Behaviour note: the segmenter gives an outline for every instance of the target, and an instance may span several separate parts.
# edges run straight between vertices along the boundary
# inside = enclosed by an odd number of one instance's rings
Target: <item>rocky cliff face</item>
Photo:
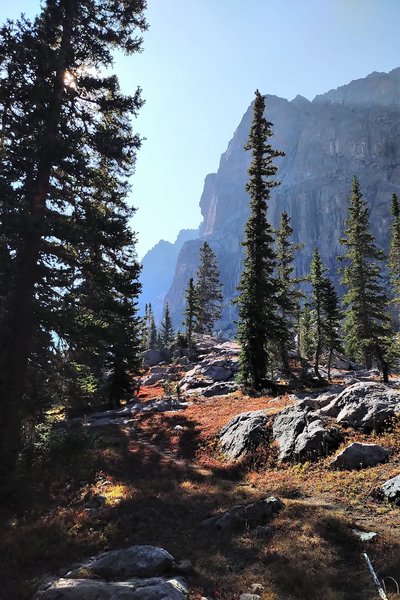
[[[273,147],[286,151],[286,156],[277,160],[280,186],[273,190],[269,210],[269,219],[276,227],[283,209],[292,217],[295,241],[303,242],[304,248],[298,255],[296,266],[297,274],[301,275],[307,271],[313,246],[317,245],[332,275],[337,280],[337,255],[343,253],[338,240],[342,236],[352,177],[356,174],[371,210],[371,225],[379,246],[387,249],[390,203],[391,194],[400,190],[400,68],[387,73],[375,73],[317,97],[311,102],[300,96],[291,101],[273,96],[266,96],[266,116],[274,125]],[[242,249],[240,244],[248,214],[248,197],[244,189],[251,155],[243,150],[252,119],[252,107],[250,106],[221,158],[218,173],[207,175],[200,203],[203,219],[199,232],[199,239],[186,242],[180,251],[174,278],[166,298],[170,304],[176,323],[180,322],[185,288],[188,280],[196,272],[200,242],[207,240],[215,252],[219,263],[226,303],[223,324],[227,329],[235,316],[230,300],[234,297],[242,266]]]
[[[151,303],[153,311],[156,321],[159,321],[162,317],[166,293],[170,287],[174,276],[178,255],[184,243],[188,240],[192,240],[198,236],[198,230],[187,229],[180,232],[174,244],[161,239],[144,257],[142,261],[142,270],[140,278],[142,286],[142,293],[139,298],[139,310],[144,314],[144,308],[147,303]]]

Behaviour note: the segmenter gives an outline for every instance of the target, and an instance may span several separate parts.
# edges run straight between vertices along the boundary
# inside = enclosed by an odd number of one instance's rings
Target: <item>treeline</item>
[[[388,381],[389,372],[399,354],[397,333],[392,325],[393,306],[400,302],[400,210],[396,193],[392,197],[392,223],[389,261],[390,287],[382,275],[385,266],[383,252],[378,249],[369,228],[369,212],[357,178],[353,178],[347,217],[341,243],[344,248],[343,255],[339,257],[341,282],[346,291],[340,302],[322,261],[318,248],[314,248],[308,277],[301,280],[293,277],[295,254],[299,246],[291,242],[292,230],[289,215],[282,213],[279,230],[275,232],[266,218],[271,189],[280,184],[275,178],[277,167],[272,160],[285,154],[273,149],[269,141],[272,134],[272,124],[264,118],[265,98],[257,90],[254,105],[253,121],[245,149],[253,152],[246,189],[250,196],[250,216],[246,225],[243,245],[245,249],[244,266],[238,290],[238,339],[241,344],[240,369],[240,380],[248,389],[257,391],[274,387],[270,377],[274,369],[282,369],[288,377],[293,375],[289,355],[297,350],[303,358],[312,361],[316,378],[321,378],[320,365],[322,357],[327,361],[329,378],[333,351],[343,351],[350,360],[364,364],[368,369],[375,365],[380,368],[384,381]],[[306,295],[299,283],[309,283],[310,293]]]

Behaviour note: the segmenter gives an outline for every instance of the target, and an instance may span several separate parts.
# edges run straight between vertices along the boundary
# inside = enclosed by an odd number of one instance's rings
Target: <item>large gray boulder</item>
[[[205,367],[203,371],[204,376],[211,379],[215,382],[225,381],[232,377],[232,371],[222,366],[212,364]]]
[[[400,503],[400,475],[398,475],[388,480],[382,485],[380,489],[381,493],[388,501],[396,503],[398,506]]]
[[[389,456],[389,451],[381,446],[374,444],[369,444],[354,442],[347,447],[341,452],[331,461],[330,466],[333,469],[348,470],[354,470],[371,467],[386,461]]]
[[[97,556],[91,558],[80,566],[79,570],[71,573],[71,577],[73,577],[83,570],[90,573],[95,576],[110,580],[119,580],[128,579],[134,577],[150,577],[163,575],[171,570],[175,559],[164,549],[157,547],[145,545],[139,545],[123,549],[106,552]]]
[[[284,461],[296,461],[315,460],[322,456],[327,455],[338,447],[341,441],[342,437],[339,431],[332,427],[327,426],[316,413],[311,411],[306,404],[289,407],[280,412],[275,418],[273,425],[273,438],[278,442],[279,450],[279,460]]]
[[[209,527],[225,532],[234,532],[246,529],[253,529],[258,526],[267,524],[284,506],[281,500],[272,496],[250,504],[237,506],[228,511],[209,518],[202,522],[202,526]]]
[[[184,583],[174,579],[150,578],[152,579],[131,580],[119,582],[109,582],[98,580],[61,578],[48,583],[41,588],[34,597],[34,600],[185,600],[187,596]]]
[[[233,459],[253,450],[258,445],[269,442],[266,427],[268,420],[265,411],[259,410],[260,411],[246,412],[237,415],[230,420],[221,430],[219,436],[221,449],[226,456]]]
[[[338,423],[344,425],[362,429],[366,431],[381,430],[394,415],[400,412],[400,393],[381,383],[375,382],[357,382],[347,388],[333,399],[330,403],[319,411],[319,415],[335,417]]]

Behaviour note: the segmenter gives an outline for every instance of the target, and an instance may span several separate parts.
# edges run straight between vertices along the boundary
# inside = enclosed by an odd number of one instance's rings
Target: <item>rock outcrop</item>
[[[386,449],[379,445],[354,442],[348,446],[331,461],[330,466],[332,469],[347,470],[355,470],[375,466],[387,460],[389,453]]]
[[[385,499],[398,505],[400,504],[400,475],[398,475],[388,480],[381,486],[380,491],[381,494]]]
[[[286,151],[286,156],[277,160],[279,185],[272,193],[268,217],[276,227],[281,213],[285,209],[291,217],[294,230],[294,241],[304,243],[304,248],[298,254],[296,261],[296,275],[303,275],[308,269],[312,248],[317,245],[331,275],[337,280],[337,255],[343,253],[338,241],[342,235],[353,174],[358,176],[364,195],[370,206],[372,230],[380,247],[387,248],[390,201],[391,193],[400,191],[400,146],[398,142],[400,131],[400,67],[388,73],[377,73],[316,97],[312,102],[298,96],[292,102],[269,94],[266,98],[266,115],[273,125],[273,147]],[[250,105],[220,161],[218,172],[207,176],[200,202],[203,219],[199,232],[199,239],[186,242],[179,254],[174,278],[166,297],[176,324],[181,322],[184,290],[190,277],[194,275],[197,267],[199,247],[204,240],[208,241],[217,257],[222,279],[225,302],[223,326],[229,332],[238,309],[229,302],[237,293],[236,289],[242,268],[243,250],[240,244],[248,212],[249,199],[245,191],[250,156],[243,149],[251,125],[252,109]]]
[[[312,461],[324,456],[337,449],[342,439],[341,433],[336,429],[328,425],[320,418],[316,412],[312,412],[305,404],[289,407],[280,412],[275,418],[273,425],[273,437],[278,444],[279,450],[279,460],[284,461],[297,461],[302,462],[308,460]]]
[[[272,496],[249,504],[236,506],[230,510],[209,518],[202,522],[202,527],[210,527],[223,532],[235,532],[247,529],[252,529],[258,526],[266,525],[284,506],[280,499]]]
[[[261,410],[260,411],[246,412],[237,415],[228,422],[222,429],[219,435],[221,450],[228,458],[235,459],[249,452],[253,451],[261,444],[267,444],[268,440],[267,424],[268,418],[265,412]]]
[[[187,585],[181,578],[171,575],[174,570],[179,572],[179,566],[175,562],[173,557],[164,549],[151,546],[134,546],[126,549],[107,552],[92,558],[70,571],[60,578],[51,578],[44,582],[34,597],[35,600],[185,600],[187,596]]]
[[[375,382],[357,382],[347,388],[333,399],[330,403],[319,411],[320,415],[335,417],[339,424],[356,428],[369,432],[373,430],[377,431],[381,430],[396,413],[400,413],[400,393],[391,389],[389,386]]]

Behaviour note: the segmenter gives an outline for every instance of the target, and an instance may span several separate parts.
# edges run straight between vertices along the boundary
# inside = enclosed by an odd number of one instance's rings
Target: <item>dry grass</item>
[[[277,464],[274,451],[259,454],[257,462],[228,463],[220,456],[216,436],[221,427],[234,415],[249,410],[265,409],[273,414],[291,402],[287,397],[277,400],[266,398],[251,399],[238,394],[210,399],[197,399],[183,412],[139,416],[136,431],[104,430],[95,444],[70,449],[70,454],[53,455],[52,462],[32,468],[22,483],[17,503],[3,508],[0,555],[1,599],[6,600],[28,600],[40,577],[100,551],[137,544],[153,544],[163,546],[178,559],[188,558],[194,563],[195,573],[191,578],[191,600],[198,600],[202,595],[221,600],[237,600],[241,592],[249,592],[256,583],[262,600],[375,600],[378,596],[360,553],[366,548],[380,577],[400,578],[400,511],[373,498],[371,491],[389,477],[400,473],[400,426],[394,423],[393,430],[372,439],[392,449],[392,458],[387,464],[357,472],[337,472],[328,470],[328,460],[302,466]],[[272,522],[273,535],[266,539],[258,538],[249,530],[233,536],[211,533],[200,526],[202,520],[219,511],[272,494],[280,496],[286,507]],[[374,541],[363,544],[350,530],[354,528],[379,532]],[[95,495],[105,496],[105,505],[97,511],[88,511],[84,505]],[[142,402],[161,393],[159,387],[140,391]],[[348,431],[345,441],[364,440],[365,436]],[[388,594],[395,591],[387,578]]]

